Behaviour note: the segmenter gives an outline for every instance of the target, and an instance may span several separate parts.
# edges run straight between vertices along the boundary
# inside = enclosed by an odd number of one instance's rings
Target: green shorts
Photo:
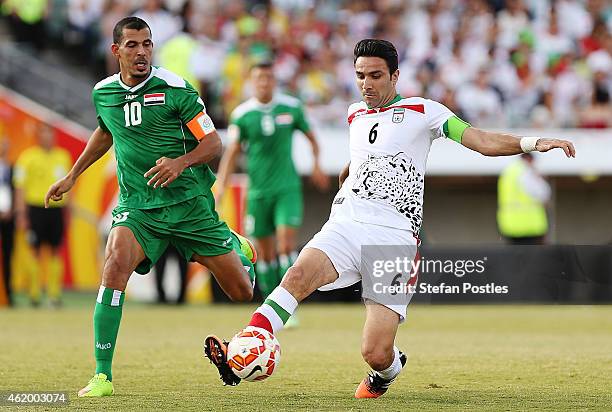
[[[248,235],[257,238],[263,238],[274,234],[277,227],[282,226],[297,227],[301,226],[303,218],[303,197],[301,188],[294,188],[269,197],[253,196],[247,195],[247,212],[245,228]]]
[[[183,202],[170,206],[152,209],[137,209],[126,207],[118,207],[113,210],[113,222],[112,227],[123,226],[130,228],[147,257],[136,268],[137,273],[146,274],[164,252],[171,243],[188,262],[194,254],[202,256],[215,256],[229,253],[232,249],[232,236],[226,223],[220,220],[214,208],[214,199],[211,195],[201,195]]]

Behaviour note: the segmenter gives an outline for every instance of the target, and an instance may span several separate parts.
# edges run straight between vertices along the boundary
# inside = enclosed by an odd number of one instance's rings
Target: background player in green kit
[[[224,222],[220,221],[214,207],[214,199],[210,189],[215,179],[206,163],[220,155],[221,142],[198,94],[189,83],[165,69],[151,66],[153,44],[150,29],[146,22],[136,17],[128,17],[118,22],[114,29],[112,51],[119,61],[120,72],[101,81],[94,87],[93,95],[99,126],[93,133],[85,149],[68,175],[50,187],[45,199],[45,206],[52,200],[57,201],[72,188],[78,176],[114,145],[117,162],[117,173],[120,190],[119,203],[113,213],[113,223],[107,245],[102,280],[94,313],[94,321],[96,372],[88,385],[79,391],[79,396],[105,396],[114,394],[111,366],[121,317],[124,292],[132,271],[145,275],[170,243],[187,259],[204,265],[212,271],[220,285],[232,300],[251,300],[256,252],[247,240],[232,233]]]
[[[300,101],[295,97],[275,92],[276,85],[272,63],[263,62],[253,66],[250,73],[255,95],[237,107],[231,114],[228,132],[231,143],[222,158],[219,169],[217,199],[222,197],[229,175],[233,172],[238,154],[245,148],[249,181],[247,204],[246,230],[248,235],[256,238],[259,255],[257,267],[257,283],[264,298],[279,284],[284,274],[296,259],[296,233],[302,222],[303,212],[302,187],[292,159],[292,140],[295,129],[302,131],[311,144],[314,160],[312,180],[317,187],[324,190],[328,188],[328,178],[321,170],[319,163],[319,147],[307,121]]]

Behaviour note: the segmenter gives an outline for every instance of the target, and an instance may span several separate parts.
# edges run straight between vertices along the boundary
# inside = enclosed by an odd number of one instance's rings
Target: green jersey
[[[246,146],[247,170],[249,177],[249,195],[253,197],[276,194],[289,189],[301,189],[301,181],[296,171],[292,156],[292,140],[293,134],[296,129],[306,133],[310,130],[300,101],[293,97],[277,93],[270,102],[264,104],[253,98],[248,100],[237,107],[232,113],[228,130],[231,138],[237,139]]]
[[[179,203],[208,192],[215,179],[213,174],[207,165],[195,166],[185,169],[181,175],[168,186],[155,188],[147,185],[148,179],[143,176],[161,157],[176,158],[194,149],[206,133],[215,129],[205,111],[205,106],[198,94],[188,82],[168,70],[153,66],[147,79],[133,87],[123,84],[118,73],[96,83],[92,95],[99,125],[104,130],[112,134],[117,163],[117,175],[120,189],[119,206],[140,209],[152,209]]]

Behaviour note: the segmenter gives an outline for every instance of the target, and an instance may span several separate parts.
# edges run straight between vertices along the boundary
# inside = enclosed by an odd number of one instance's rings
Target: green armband
[[[443,132],[446,137],[451,139],[457,142],[457,143],[461,143],[463,134],[466,129],[472,125],[462,120],[456,116],[451,116],[443,125]]]

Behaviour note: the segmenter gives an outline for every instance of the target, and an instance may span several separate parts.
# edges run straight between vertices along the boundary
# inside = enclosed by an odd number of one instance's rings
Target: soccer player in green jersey
[[[306,136],[312,147],[314,162],[311,178],[314,184],[321,190],[328,189],[328,178],[322,171],[319,164],[319,147],[308,123],[300,101],[295,97],[275,92],[276,85],[272,63],[260,62],[252,67],[250,74],[255,95],[237,107],[231,114],[228,132],[231,143],[222,158],[219,169],[217,199],[221,198],[226,187],[229,175],[233,172],[238,155],[245,148],[249,181],[247,200],[246,234],[256,239],[259,258],[257,265],[257,282],[264,299],[278,286],[283,276],[296,259],[296,235],[303,218],[303,203],[301,182],[292,159],[292,143],[294,131],[299,130]]]
[[[171,72],[151,65],[153,45],[150,28],[144,20],[130,16],[118,22],[114,29],[112,52],[119,60],[120,72],[97,83],[92,94],[99,124],[76,163],[66,176],[51,186],[45,198],[45,207],[51,201],[57,201],[74,186],[76,178],[114,145],[117,162],[117,173],[120,190],[119,202],[113,213],[113,223],[106,249],[103,273],[94,313],[94,351],[96,363],[95,375],[77,395],[98,397],[114,394],[111,366],[121,318],[124,293],[130,275],[135,272],[145,275],[170,243],[186,258],[203,264],[212,272],[222,288],[233,301],[251,300],[254,275],[255,250],[247,240],[231,232],[215,211],[214,198],[210,189],[215,179],[207,163],[221,153],[221,142],[198,94],[189,83]]]

